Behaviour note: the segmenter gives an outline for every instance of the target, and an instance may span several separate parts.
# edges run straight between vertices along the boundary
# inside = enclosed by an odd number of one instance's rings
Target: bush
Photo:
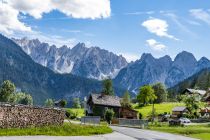
[[[143,117],[142,113],[139,113],[139,119],[142,119]]]
[[[22,92],[17,92],[19,93],[15,93],[11,95],[10,94],[9,101],[10,103],[17,104],[32,105],[33,105],[33,100],[32,96],[26,93]]]
[[[53,107],[54,106],[54,102],[53,99],[46,99],[45,104],[46,107]]]
[[[70,110],[67,110],[66,113],[66,117],[70,119],[76,119],[78,115],[78,112],[76,110],[75,112]]]
[[[81,108],[81,106],[80,99],[78,98],[74,98],[73,101],[73,108],[78,108],[76,109]]]
[[[113,109],[107,109],[105,112],[105,118],[108,123],[111,124],[111,120],[113,119],[114,113]]]
[[[64,107],[63,108],[67,105],[67,101],[65,100],[61,100],[60,103],[60,107]]]

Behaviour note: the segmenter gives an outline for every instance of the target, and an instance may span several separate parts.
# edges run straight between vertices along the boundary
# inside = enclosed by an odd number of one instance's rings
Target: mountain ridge
[[[0,34],[0,84],[5,80],[10,80],[15,83],[16,86],[23,91],[31,94],[34,100],[35,104],[43,104],[47,98],[52,98],[56,100],[59,99],[65,99],[70,102],[74,97],[78,97],[82,98],[88,95],[93,92],[100,92],[102,89],[102,82],[92,79],[88,79],[83,77],[77,76],[70,74],[63,74],[55,73],[50,69],[39,64],[33,61],[31,57],[26,54],[18,45],[11,40],[4,36]],[[125,90],[119,88],[115,86],[115,93],[119,96],[123,94]]]
[[[48,67],[53,70],[55,69],[55,61],[56,63],[57,70],[61,69],[64,71],[71,71],[72,74],[88,78],[97,79],[101,80],[110,76],[113,80],[115,85],[127,89],[132,92],[137,93],[139,87],[148,84],[153,84],[159,82],[164,83],[168,88],[172,87],[196,73],[203,69],[210,67],[210,60],[205,57],[200,58],[202,59],[197,60],[193,54],[187,51],[183,51],[177,54],[173,61],[169,54],[158,58],[155,58],[151,53],[143,53],[140,59],[130,63],[127,63],[123,57],[117,56],[113,53],[106,50],[95,47],[87,48],[84,43],[79,43],[70,50],[67,46],[63,46],[57,51],[56,46],[50,46],[46,43],[41,43],[38,39],[34,39],[35,42],[28,40],[21,41],[32,46],[38,44],[34,49],[41,50],[40,54],[35,51],[36,55],[35,56],[31,55],[34,60],[39,63],[43,65]],[[28,45],[22,45],[22,49],[26,52],[33,52],[33,49],[27,49]],[[47,62],[43,61],[46,57],[48,58]],[[41,53],[48,51],[45,55]],[[35,57],[38,53],[38,58]],[[55,59],[59,56],[58,60]],[[42,61],[36,61],[37,59]],[[49,62],[49,64],[45,64]],[[68,65],[68,67],[65,66]]]
[[[170,56],[166,55],[162,57],[158,58],[154,58],[151,54],[145,53],[143,53],[140,59],[130,64],[125,68],[121,70],[114,80],[114,83],[118,84],[120,86],[125,88],[127,87],[128,89],[137,93],[139,87],[148,84],[153,84],[157,82],[161,82],[163,83],[169,88],[175,85],[196,73],[205,68],[209,68],[210,66],[210,61],[205,56],[198,60],[197,61],[193,54],[186,51],[182,51],[181,53],[177,54],[177,55],[173,61]]]
[[[49,68],[54,71],[60,73],[72,73],[72,74],[88,78],[91,78],[101,80],[109,77],[114,78],[122,68],[126,67],[128,63],[125,58],[121,55],[117,55],[111,52],[104,49],[100,49],[98,46],[87,48],[84,43],[79,43],[72,48],[68,48],[67,46],[63,46],[59,48],[58,48],[54,45],[51,46],[47,43],[43,43],[36,39],[29,40],[26,38],[18,39],[14,39],[13,37],[13,41],[14,41],[29,55],[30,55],[33,60],[38,63],[44,66]]]

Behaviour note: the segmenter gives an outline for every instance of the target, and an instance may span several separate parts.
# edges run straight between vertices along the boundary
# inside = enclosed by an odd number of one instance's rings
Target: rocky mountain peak
[[[154,58],[151,53],[143,53],[141,57],[142,60],[147,59],[154,59]]]
[[[173,86],[185,79],[189,77],[198,72],[204,68],[210,67],[210,61],[205,58],[200,59],[202,60],[197,61],[193,54],[185,51],[183,51],[177,55],[174,61],[172,61],[171,57],[167,55],[163,57],[159,58],[154,58],[151,54],[145,53],[142,55],[141,59],[129,64],[125,69],[121,70],[117,77],[115,78],[114,82],[126,88],[127,86],[130,90],[134,90],[134,91],[138,90],[139,86],[141,86],[147,84],[153,84],[157,82],[160,82],[165,83],[166,86],[169,87]]]
[[[193,54],[186,51],[183,51],[177,55],[174,60],[174,62],[196,62],[197,61]]]
[[[171,57],[169,55],[165,55],[165,56],[159,58],[159,60],[170,61],[172,61]]]
[[[59,48],[54,45],[50,46],[46,43],[42,43],[38,40],[33,40],[21,39],[23,40],[14,39],[15,42],[20,45],[23,50],[29,54],[34,61],[53,70],[54,71],[61,73],[71,73],[76,75],[90,78],[99,79],[109,77],[113,77],[117,75],[120,70],[126,66],[127,66],[127,62],[126,59],[106,50],[102,49],[98,47],[93,47],[87,48],[85,44],[86,43],[79,43],[72,48],[73,49],[68,48],[68,46],[63,46]]]
[[[210,62],[210,60],[208,58],[204,57],[203,57],[197,62],[202,63],[206,63]]]

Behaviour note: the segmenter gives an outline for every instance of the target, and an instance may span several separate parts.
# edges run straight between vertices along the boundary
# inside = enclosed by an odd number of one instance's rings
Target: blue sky
[[[9,36],[16,37],[22,37],[27,36],[30,38],[37,38],[50,43],[54,43],[58,45],[66,44],[70,46],[77,44],[79,42],[85,42],[89,46],[98,46],[118,54],[123,54],[128,60],[134,60],[140,57],[142,53],[152,53],[156,58],[167,54],[174,58],[176,54],[184,50],[191,52],[195,55],[197,59],[203,56],[210,58],[210,5],[210,1],[192,0],[110,0],[101,0],[102,4],[99,4],[98,0],[87,0],[87,2],[92,3],[84,7],[83,6],[84,0],[79,0],[74,3],[75,0],[71,0],[68,4],[71,4],[63,8],[66,5],[56,4],[56,10],[49,9],[49,3],[43,4],[43,9],[37,8],[40,3],[35,3],[33,4],[34,0],[29,1],[32,3],[25,0],[5,0],[5,2],[0,5],[3,9],[2,13],[10,10],[12,12],[18,12],[16,21],[8,18],[8,22],[17,22],[19,26],[17,27],[11,23],[10,28],[0,20],[0,32]],[[75,10],[75,5],[78,5],[79,10]],[[65,3],[66,0],[61,0],[60,3]],[[97,9],[95,5],[99,6]]]

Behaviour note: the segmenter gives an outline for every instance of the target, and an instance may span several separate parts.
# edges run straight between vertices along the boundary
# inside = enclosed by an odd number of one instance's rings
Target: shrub
[[[81,106],[80,99],[78,98],[74,98],[73,101],[73,107],[76,108],[81,108]]]
[[[142,113],[139,113],[139,119],[142,119],[143,117]]]
[[[67,110],[66,113],[66,117],[70,119],[76,119],[78,115],[78,112],[77,111]]]
[[[61,100],[60,103],[60,107],[65,107],[67,105],[67,101],[65,100]]]
[[[46,99],[45,104],[46,107],[53,107],[54,106],[54,102],[53,99]]]
[[[113,109],[107,109],[105,112],[105,118],[108,123],[111,124],[111,120],[113,119],[114,113]]]

